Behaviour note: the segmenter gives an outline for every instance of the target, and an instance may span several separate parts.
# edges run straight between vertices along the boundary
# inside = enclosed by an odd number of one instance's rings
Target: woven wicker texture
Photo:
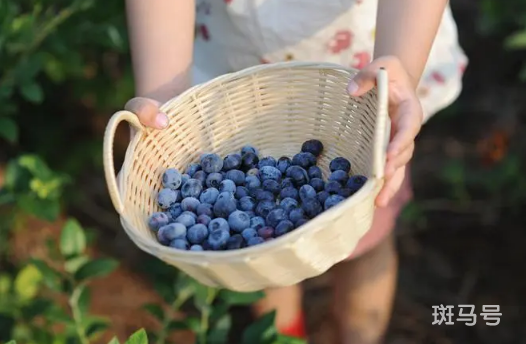
[[[206,285],[241,291],[252,291],[270,287],[290,285],[320,274],[350,255],[360,238],[370,229],[374,210],[374,200],[383,182],[384,154],[387,137],[387,74],[381,70],[377,79],[378,86],[364,96],[357,98],[349,96],[346,91],[347,82],[357,71],[330,64],[288,62],[253,67],[236,73],[225,75],[193,88],[163,105],[162,110],[168,114],[171,123],[166,130],[145,129],[131,112],[117,111],[108,124],[104,141],[104,164],[107,183],[114,206],[120,215],[123,228],[136,245],[146,252],[182,270]],[[202,153],[213,152],[222,156],[237,151],[247,143],[259,148],[261,156],[293,156],[307,139],[320,139],[326,148],[318,163],[327,178],[329,161],[338,156],[346,157],[352,162],[352,174],[362,174],[370,178],[358,193],[289,234],[255,247],[219,252],[198,252],[182,251],[160,245],[153,234],[147,227],[147,217],[159,209],[155,201],[157,193],[161,188],[161,176],[166,168],[173,167],[184,170],[189,163],[198,161]],[[113,163],[113,140],[116,128],[121,121],[128,121],[137,131],[129,146],[117,183]]]

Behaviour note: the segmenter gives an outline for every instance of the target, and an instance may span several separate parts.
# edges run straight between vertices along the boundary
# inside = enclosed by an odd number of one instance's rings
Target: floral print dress
[[[195,84],[204,82],[222,74],[240,70],[257,64],[293,60],[324,62],[329,62],[360,69],[371,61],[374,45],[377,1],[371,0],[197,0],[196,29],[193,72]],[[458,42],[457,28],[449,6],[445,12],[418,89],[418,93],[424,110],[425,122],[437,112],[451,104],[459,95],[462,85],[462,75],[467,63],[467,59]]]

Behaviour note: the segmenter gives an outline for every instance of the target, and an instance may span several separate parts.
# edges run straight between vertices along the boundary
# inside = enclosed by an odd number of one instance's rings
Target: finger
[[[157,129],[161,129],[165,128],[168,124],[168,118],[166,114],[159,111],[160,103],[152,99],[140,97],[136,97],[128,101],[125,106],[125,109],[132,112],[137,115],[141,123],[146,126],[152,128]]]
[[[414,153],[415,146],[413,141],[413,143],[403,150],[400,154],[393,158],[387,160],[385,170],[385,178],[390,178],[395,174],[396,170],[406,165],[411,159]]]
[[[376,199],[376,205],[379,207],[386,207],[401,187],[403,181],[405,176],[405,165],[396,171],[392,178],[386,179],[386,183],[378,195]]]
[[[359,71],[350,81],[348,85],[348,94],[355,96],[360,96],[366,93],[372,89],[375,85],[378,72],[380,68],[385,68],[388,72],[392,69],[400,68],[402,66],[397,59],[393,57],[385,56],[374,60],[369,64]],[[393,76],[390,75],[390,81],[393,81]]]
[[[419,132],[422,124],[423,115],[422,108],[419,101],[416,97],[408,97],[400,102],[393,117],[395,127],[396,131],[388,147],[387,153],[387,157],[390,158],[397,156],[401,152],[409,147],[413,143],[415,138]]]

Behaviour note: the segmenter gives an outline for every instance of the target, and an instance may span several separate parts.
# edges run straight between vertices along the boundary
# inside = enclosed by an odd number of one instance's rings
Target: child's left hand
[[[388,56],[376,59],[364,68],[350,81],[348,89],[349,93],[354,96],[361,96],[374,87],[378,70],[382,67],[387,70],[389,81],[388,87],[389,95],[389,113],[391,120],[391,138],[387,150],[385,170],[385,183],[376,200],[377,207],[385,207],[400,188],[405,175],[406,164],[411,160],[414,149],[414,140],[422,125],[423,117],[422,108],[409,75],[399,60],[395,57]]]

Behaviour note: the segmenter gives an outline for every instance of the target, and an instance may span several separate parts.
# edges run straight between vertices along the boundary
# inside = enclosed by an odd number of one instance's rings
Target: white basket
[[[346,90],[348,82],[357,71],[332,64],[286,62],[256,66],[236,73],[228,74],[192,88],[161,106],[171,122],[165,130],[156,130],[143,127],[135,115],[127,111],[119,111],[109,120],[104,139],[104,159],[105,175],[112,201],[127,234],[140,249],[182,270],[206,285],[240,291],[252,291],[272,287],[291,285],[321,274],[350,255],[359,241],[371,226],[375,208],[374,201],[383,183],[386,144],[389,136],[387,109],[387,75],[385,70],[380,70],[377,79],[377,87],[361,97],[350,97]],[[326,211],[299,228],[279,238],[254,247],[225,251],[182,251],[161,245],[147,226],[147,217],[159,209],[154,199],[161,186],[161,176],[166,168],[173,167],[183,170],[189,163],[197,161],[203,152],[214,152],[223,156],[238,150],[245,144],[252,144],[260,150],[261,156],[291,156],[299,152],[302,143],[309,139],[320,139],[326,148],[318,161],[326,178],[329,162],[338,155],[348,158],[352,164],[352,173],[365,175],[369,178],[366,184],[356,193],[338,205]],[[126,120],[136,129],[136,134],[129,145],[117,184],[113,162],[113,141],[117,125]]]

